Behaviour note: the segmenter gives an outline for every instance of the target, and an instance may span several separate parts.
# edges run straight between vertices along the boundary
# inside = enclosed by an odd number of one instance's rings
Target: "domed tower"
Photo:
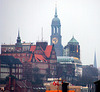
[[[51,35],[50,39],[51,45],[55,44],[54,45],[57,57],[58,56],[62,56],[63,54],[63,47],[61,43],[61,37],[62,39],[61,32],[61,25],[60,20],[57,15],[57,7],[55,7],[55,14],[53,20],[52,18],[51,31]]]
[[[79,43],[74,37],[74,35],[72,38],[64,48],[64,56],[69,56],[76,57],[80,59],[80,47]]]

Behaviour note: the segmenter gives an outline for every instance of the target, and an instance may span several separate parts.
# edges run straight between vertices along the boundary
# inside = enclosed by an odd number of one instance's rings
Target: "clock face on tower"
[[[54,44],[57,44],[58,42],[58,38],[54,37],[52,40],[53,45]]]

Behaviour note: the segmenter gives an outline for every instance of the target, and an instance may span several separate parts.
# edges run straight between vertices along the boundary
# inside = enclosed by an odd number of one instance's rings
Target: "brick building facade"
[[[13,44],[2,44],[1,47],[1,54],[4,55],[12,56],[19,59],[22,63],[26,61],[28,61],[28,60],[30,57],[30,47],[34,44],[30,43],[24,43],[26,42],[22,43],[21,42],[20,36],[18,31],[17,43]]]
[[[14,57],[10,56],[4,56],[0,55],[0,79],[3,79],[10,75],[12,75],[16,77],[18,79],[22,79],[22,74],[23,76],[22,72],[23,74],[23,70],[22,66],[23,68],[21,61],[20,63],[19,59],[15,59]]]
[[[47,42],[37,42],[36,45],[30,47],[32,48],[30,48],[31,54],[30,59],[27,61],[31,63],[33,68],[36,67],[38,67],[40,69],[40,73],[45,74],[47,73],[47,70],[49,70],[49,74],[51,74],[51,77],[55,77],[56,75],[56,66],[57,60],[56,53],[54,47],[54,45],[48,45]]]
[[[21,43],[21,41],[20,36],[18,31],[17,43],[14,44],[16,45],[12,44],[14,45],[9,45],[5,44],[1,45],[1,55],[6,56],[13,56],[15,58],[19,59],[23,65],[23,71],[25,71],[30,70],[28,69],[31,67],[33,68],[38,67],[40,71],[40,73],[45,74],[47,73],[47,69],[49,71],[48,74],[51,74],[51,77],[55,77],[56,73],[56,65],[57,61],[56,54],[54,47],[54,45],[48,45],[48,43],[46,42],[37,42],[36,45],[34,45],[31,43]],[[31,66],[29,67],[28,66],[28,65]],[[27,64],[25,63],[28,62]],[[31,74],[30,77],[31,79]],[[27,69],[26,67],[27,67],[28,67]]]

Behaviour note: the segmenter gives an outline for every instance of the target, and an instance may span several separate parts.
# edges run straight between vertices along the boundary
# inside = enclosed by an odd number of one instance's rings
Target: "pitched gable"
[[[31,54],[29,60],[27,61],[31,62],[33,54]]]
[[[47,62],[48,61],[47,58],[51,58],[50,57],[52,53],[51,53],[53,49],[53,45],[47,45],[45,50],[42,50],[44,49],[40,46],[31,46],[30,52],[31,51],[32,51],[32,55],[31,53],[29,61],[30,63],[33,57],[35,58],[34,59],[38,62]],[[34,56],[33,55],[34,53]]]
[[[45,55],[49,58],[51,54],[52,49],[52,45],[48,45],[46,48],[45,53]]]
[[[46,62],[47,60],[41,55],[35,54],[34,57],[35,55],[35,59],[39,62]]]
[[[32,51],[32,54],[35,50],[36,48],[35,44],[34,46],[31,46],[30,51]]]

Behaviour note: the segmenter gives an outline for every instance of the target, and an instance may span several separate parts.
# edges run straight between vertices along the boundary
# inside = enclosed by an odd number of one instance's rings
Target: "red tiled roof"
[[[40,46],[42,52],[44,52],[43,48]]]
[[[40,55],[36,54],[35,55],[34,54],[35,58],[38,62],[42,62],[40,61],[45,62],[48,61],[42,56],[44,55]]]
[[[45,54],[49,59],[52,49],[52,45],[49,45],[46,47]]]
[[[35,57],[35,59],[37,62],[41,62],[42,61],[42,62],[46,62],[47,60],[46,59],[47,56],[49,59],[52,49],[53,46],[52,45],[49,45],[46,47],[45,51],[42,49],[42,47],[40,47],[41,48],[41,50],[44,54],[42,54],[40,55],[40,54],[36,54],[36,53],[34,53],[34,57]],[[28,61],[31,62],[32,59],[33,53],[35,51],[36,48],[36,46],[31,46],[30,51],[32,51],[32,54],[30,56],[29,60]],[[44,54],[45,54],[45,55]]]
[[[34,51],[36,48],[35,44],[34,46],[31,46],[30,51],[34,52]]]
[[[27,61],[31,62],[33,54],[31,54],[29,60]]]

